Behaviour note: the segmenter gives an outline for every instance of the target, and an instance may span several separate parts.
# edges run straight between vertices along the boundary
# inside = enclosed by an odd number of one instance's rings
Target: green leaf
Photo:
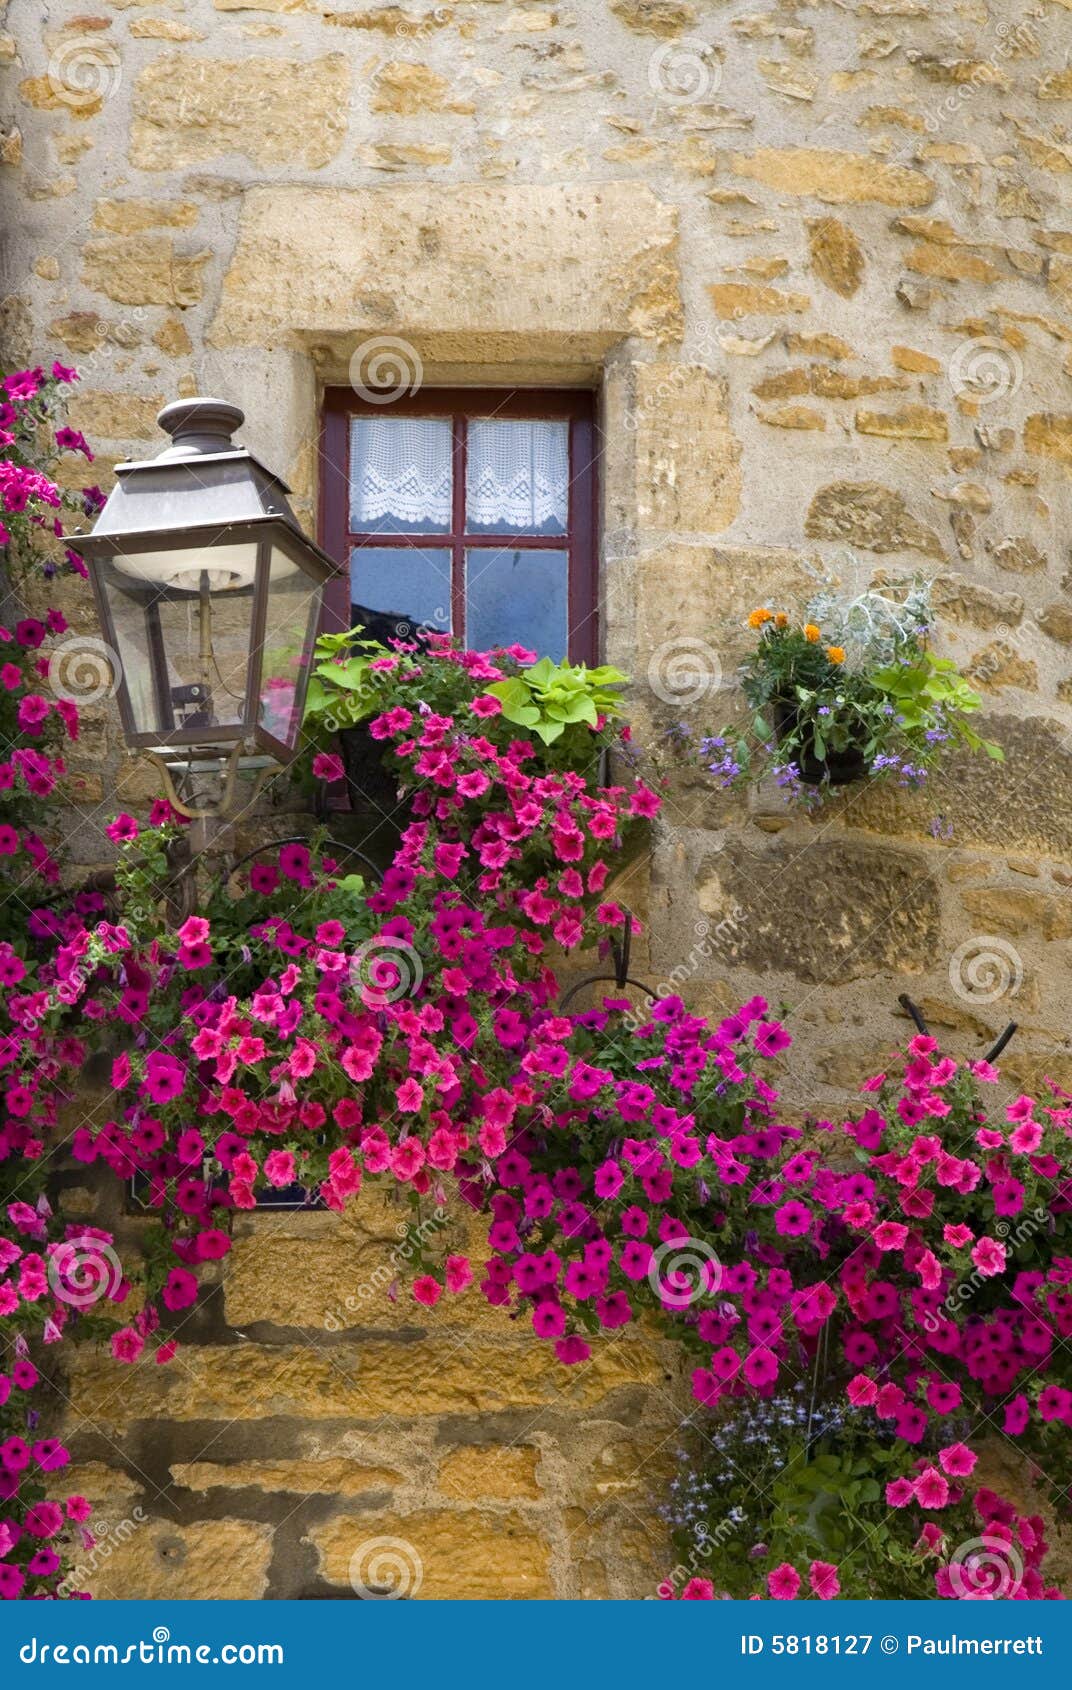
[[[559,738],[564,730],[565,724],[559,721],[537,720],[533,725],[535,733],[545,744],[549,745]]]

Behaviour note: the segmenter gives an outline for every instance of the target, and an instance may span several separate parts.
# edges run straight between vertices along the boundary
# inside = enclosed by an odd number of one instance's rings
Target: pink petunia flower
[[[795,1600],[802,1585],[800,1575],[789,1563],[784,1562],[767,1574],[767,1586],[770,1597],[775,1600]]]

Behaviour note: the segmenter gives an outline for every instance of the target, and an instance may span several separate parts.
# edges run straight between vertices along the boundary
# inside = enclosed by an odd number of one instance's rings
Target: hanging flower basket
[[[740,672],[743,695],[753,714],[744,728],[699,739],[700,760],[724,787],[753,782],[769,769],[786,797],[813,811],[827,794],[870,779],[888,779],[903,787],[918,787],[954,746],[983,752],[997,762],[1004,758],[1000,746],[980,738],[969,720],[983,703],[951,659],[935,655],[928,643],[932,622],[927,583],[914,579],[888,594],[875,587],[849,598],[830,588],[811,599],[801,623],[785,612],[759,607],[747,619],[758,639]],[[677,743],[687,744],[691,736],[685,727]]]
[[[832,787],[839,787],[865,780],[871,771],[862,744],[850,744],[838,749],[824,748],[822,756],[817,752],[814,735],[805,734],[796,744],[793,759],[801,780],[805,785],[817,787],[826,784]],[[790,701],[781,699],[774,702],[774,721],[776,736],[779,743],[794,739],[800,729],[799,712]]]

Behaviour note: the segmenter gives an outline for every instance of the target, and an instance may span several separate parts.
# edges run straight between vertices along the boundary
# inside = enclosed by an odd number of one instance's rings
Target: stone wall
[[[602,633],[606,656],[637,676],[631,704],[641,738],[684,716],[697,727],[720,720],[752,605],[807,594],[818,562],[860,579],[926,570],[945,613],[942,647],[971,665],[1007,763],[961,762],[926,796],[852,793],[818,823],[788,818],[773,793],[730,802],[678,771],[651,850],[619,888],[649,923],[640,969],[709,1010],[760,989],[792,1012],[784,1085],[795,1109],[831,1110],[907,1028],[895,998],[908,989],[958,1049],[977,1050],[1013,1016],[1022,1024],[1005,1064],[1010,1086],[1072,1080],[1067,945],[1072,933],[1072,604],[1068,592],[1072,401],[1071,0],[835,0],[764,7],[760,0],[576,0],[571,6],[491,0],[340,7],[300,0],[104,0],[91,12],[59,0],[44,24],[30,0],[8,0],[0,187],[7,197],[3,290],[14,355],[68,354],[84,373],[72,414],[109,460],[149,451],[156,408],[175,394],[219,391],[247,409],[246,439],[292,480],[303,517],[315,521],[318,390],[362,375],[386,342],[412,382],[589,385],[600,392],[603,431]],[[257,1216],[174,1370],[115,1375],[89,1351],[74,1366],[71,1419],[111,1517],[146,1514],[111,1563],[124,1592],[349,1593],[348,1560],[364,1539],[396,1536],[420,1548],[430,1594],[645,1594],[662,1554],[649,1503],[674,1417],[655,1351],[623,1343],[565,1381],[509,1327],[402,1326],[393,1308],[329,1331],[326,1316],[391,1236],[385,1218],[364,1212],[332,1230],[318,1217]],[[92,711],[71,778],[76,857],[97,862],[116,795],[136,806],[154,784],[120,760],[115,722]],[[65,588],[71,623],[95,631],[86,595]]]

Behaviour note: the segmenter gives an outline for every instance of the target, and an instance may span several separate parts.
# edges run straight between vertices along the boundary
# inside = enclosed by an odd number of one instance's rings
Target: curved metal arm
[[[903,1008],[913,1021],[919,1033],[924,1036],[929,1036],[929,1029],[918,1007],[905,992],[898,996],[897,1002]]]
[[[312,842],[308,835],[292,835],[265,842],[246,853],[230,865],[222,876],[217,877],[214,883],[218,885],[225,877],[229,878],[247,863],[265,852],[292,844],[308,845]],[[328,837],[321,842],[325,849],[344,853],[357,858],[371,873],[377,881],[382,877],[382,870],[358,847]]]
[[[1000,1056],[1018,1028],[1018,1024],[1014,1021],[1008,1024],[1003,1032],[984,1057],[985,1061],[993,1063]]]
[[[651,1003],[658,1001],[659,994],[646,984],[630,977],[597,973],[585,977],[573,984],[562,997],[559,1004],[560,1010],[566,1011],[569,1004],[579,991],[600,981],[605,981],[616,985],[620,991],[630,986],[644,993]]]
[[[1000,1056],[1018,1029],[1018,1023],[1011,1021],[999,1037],[986,1052],[982,1060],[993,1063]],[[929,1028],[919,1008],[905,992],[898,996],[898,1003],[911,1018],[920,1034],[929,1037]]]
[[[240,759],[245,753],[243,742],[238,742],[226,759],[221,770],[222,790],[218,803],[207,807],[188,804],[179,794],[173,779],[171,765],[154,750],[144,753],[161,774],[165,784],[167,798],[177,812],[192,820],[215,818],[223,819],[229,812],[233,803]],[[275,770],[275,764],[259,771],[249,803],[255,802],[267,779]],[[188,764],[184,770],[188,777],[190,771]]]

